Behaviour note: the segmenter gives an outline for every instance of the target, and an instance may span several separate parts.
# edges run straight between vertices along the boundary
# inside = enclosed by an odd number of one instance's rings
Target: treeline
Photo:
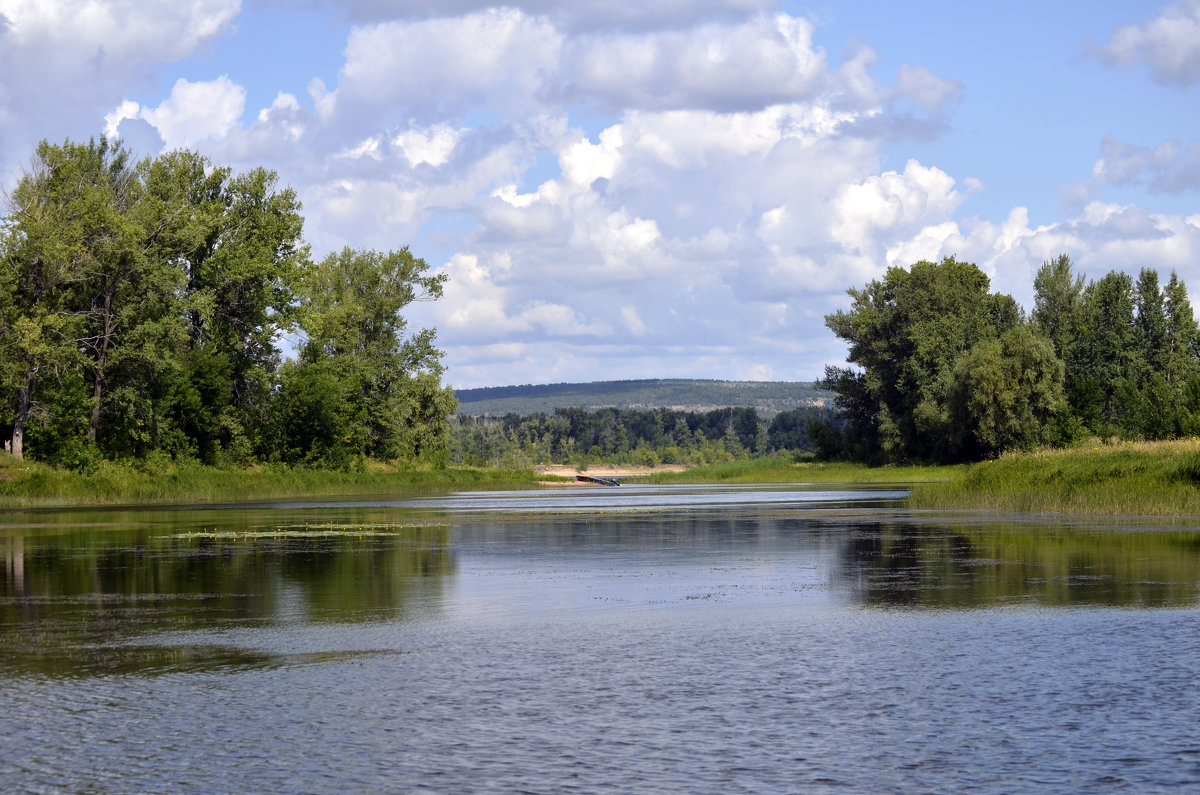
[[[455,463],[519,467],[547,464],[569,464],[584,466],[601,462],[653,466],[664,464],[711,464],[787,451],[804,452],[815,449],[809,437],[810,426],[821,430],[841,424],[829,408],[803,407],[775,415],[769,422],[762,420],[754,408],[727,408],[704,412],[685,412],[668,409],[637,410],[608,408],[592,411],[576,408],[557,409],[551,414],[518,415],[514,413],[501,418],[479,417],[456,417],[451,433],[450,456]]]
[[[883,279],[850,290],[852,308],[826,316],[826,325],[850,345],[848,359],[856,368],[828,367],[822,385],[834,391],[844,426],[818,432],[819,454],[875,462],[976,460],[1040,445],[1067,445],[1084,438],[1165,439],[1200,434],[1200,339],[1185,285],[1173,272],[1164,288],[1155,269],[1141,269],[1137,280],[1117,270],[1091,283],[1074,273],[1068,255],[1043,263],[1036,276],[1034,309],[1028,317],[1010,296],[989,292],[989,278],[973,264],[948,259],[889,269]]]
[[[87,470],[103,459],[187,458],[213,464],[244,464],[260,461],[343,467],[365,458],[445,460],[454,393],[441,385],[442,368],[431,330],[407,335],[402,311],[410,302],[440,297],[444,277],[428,275],[426,263],[405,249],[385,253],[347,249],[314,263],[303,240],[300,204],[291,188],[278,186],[276,173],[260,168],[240,175],[191,151],[175,151],[136,162],[120,144],[103,138],[86,143],[39,144],[31,167],[11,191],[0,227],[0,432],[10,453]],[[280,344],[296,334],[295,357],[285,360]]]

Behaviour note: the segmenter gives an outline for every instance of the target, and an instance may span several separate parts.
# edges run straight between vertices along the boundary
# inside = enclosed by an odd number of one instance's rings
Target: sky
[[[845,361],[846,346],[824,326],[824,315],[849,306],[846,290],[882,277],[887,268],[950,256],[976,263],[1000,290],[1031,310],[1033,276],[1042,263],[1065,252],[1088,279],[1151,266],[1165,279],[1174,270],[1200,296],[1200,0],[1163,3],[1134,0],[935,2],[743,0],[518,0],[503,6],[475,0],[0,0],[0,184],[11,189],[39,142],[117,135],[140,156],[186,147],[240,171],[265,165],[298,193],[314,259],[346,246],[384,251],[406,247],[449,279],[442,299],[409,307],[410,328],[436,327],[448,384],[456,388],[646,378],[806,381]]]

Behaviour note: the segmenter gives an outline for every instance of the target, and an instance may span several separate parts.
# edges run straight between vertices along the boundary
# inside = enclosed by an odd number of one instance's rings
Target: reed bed
[[[1098,443],[1067,449],[1049,449],[1023,454],[1012,454],[966,467],[956,476],[942,482],[914,484],[908,503],[910,507],[934,509],[977,509],[1022,512],[1092,515],[1200,517],[1200,440],[1194,439],[1139,443],[1130,442]]]

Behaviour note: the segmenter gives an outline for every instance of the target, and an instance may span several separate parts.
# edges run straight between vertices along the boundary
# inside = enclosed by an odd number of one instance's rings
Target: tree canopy
[[[445,277],[429,275],[427,263],[408,252],[343,251],[313,263],[304,240],[299,199],[273,172],[259,168],[240,174],[187,150],[135,162],[121,143],[102,138],[84,143],[39,144],[31,167],[11,190],[0,232],[0,429],[12,454],[84,467],[102,458],[140,458],[154,454],[195,458],[212,464],[277,460],[343,466],[365,457],[444,460],[453,396],[441,383],[442,368],[433,330],[408,331],[403,312],[410,301],[438,299]],[[286,356],[280,341],[298,331],[303,340],[293,359]]]
[[[1154,269],[1141,269],[1137,280],[1116,270],[1091,283],[1074,274],[1068,255],[1044,262],[1036,275],[1034,309],[1028,320],[1011,297],[989,292],[989,279],[977,266],[950,258],[889,269],[883,279],[849,290],[852,308],[827,315],[826,325],[849,344],[848,368],[828,367],[822,385],[833,390],[846,425],[831,453],[872,461],[967,461],[1042,444],[1066,443],[1086,435],[1152,439],[1196,433],[1200,428],[1200,364],[1197,327],[1183,282],[1173,272],[1165,290]]]

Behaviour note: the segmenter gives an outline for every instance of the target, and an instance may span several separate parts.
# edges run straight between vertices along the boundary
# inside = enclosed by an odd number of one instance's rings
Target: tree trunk
[[[23,460],[23,447],[24,433],[32,406],[32,394],[36,381],[35,375],[29,374],[25,383],[18,393],[17,414],[14,422],[11,443],[11,456],[18,460]]]
[[[88,434],[88,444],[94,446],[96,442],[97,431],[100,417],[108,347],[113,335],[112,306],[112,291],[115,287],[111,286],[105,291],[101,338],[96,349],[96,361],[94,371],[94,385],[91,418]]]

